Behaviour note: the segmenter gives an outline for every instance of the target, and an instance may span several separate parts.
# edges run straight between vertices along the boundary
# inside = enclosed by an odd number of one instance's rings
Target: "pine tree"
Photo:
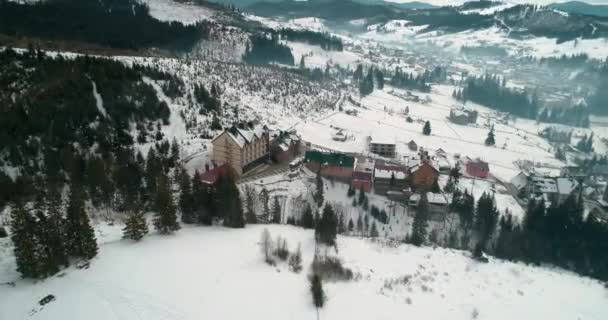
[[[310,278],[311,286],[310,285],[313,300],[313,304],[314,304],[316,308],[322,308],[325,302],[325,296],[322,285],[322,280],[320,276],[316,274],[315,274]]]
[[[139,206],[135,204],[131,210],[130,214],[125,223],[125,227],[123,229],[123,238],[126,238],[137,241],[141,240],[149,231],[146,219],[143,212]]]
[[[320,174],[320,171],[318,171],[316,177],[316,191],[313,197],[319,208],[323,203],[324,199],[324,186],[322,178]]]
[[[320,220],[317,224],[315,232],[317,240],[329,246],[334,246],[336,243],[337,228],[338,220],[336,216],[335,212],[331,205],[326,204],[323,210],[322,216]]]
[[[485,145],[488,146],[494,146],[495,144],[495,137],[494,126],[492,126],[485,141]]]
[[[350,218],[348,224],[348,232],[351,233],[354,231],[354,224],[352,218]]]
[[[480,243],[484,249],[485,246],[490,239],[496,228],[499,214],[496,208],[494,199],[491,195],[484,192],[479,199],[477,204],[477,208],[475,218],[475,230],[479,233],[480,239]]]
[[[423,193],[418,204],[412,227],[411,243],[417,246],[420,246],[425,243],[426,239],[428,222],[428,201],[425,194]]]
[[[68,243],[68,239],[66,237],[66,222],[63,215],[63,203],[62,198],[57,186],[51,185],[48,190],[48,202],[47,206],[48,224],[49,229],[54,231],[50,235],[48,242],[52,251],[52,256],[56,265],[67,267],[69,263],[67,252],[66,243]]]
[[[430,121],[426,121],[423,128],[423,134],[429,136],[431,135],[431,126]]]
[[[279,200],[277,196],[274,197],[274,198],[272,210],[272,222],[276,224],[280,224],[281,222],[281,217],[282,209]]]
[[[257,216],[255,210],[254,199],[255,191],[252,187],[248,186],[246,186],[245,194],[246,198],[246,213],[245,211],[246,218],[246,222],[250,224],[255,224],[259,221],[257,221]]]
[[[162,162],[157,154],[155,147],[152,147],[148,152],[146,163],[145,174],[146,189],[147,189],[149,199],[153,199],[156,195],[157,184],[157,180],[159,176],[163,171]]]
[[[288,263],[290,268],[292,272],[299,273],[302,269],[302,263],[301,248],[301,244],[298,244],[297,250],[290,257]]]
[[[35,237],[37,241],[38,253],[37,261],[38,275],[42,277],[46,277],[54,274],[59,271],[59,264],[55,261],[51,245],[51,241],[55,232],[59,232],[59,230],[54,230],[52,229],[46,214],[46,204],[42,196],[39,194],[36,198],[34,206],[35,210],[35,214],[38,220],[35,227]]]
[[[175,170],[179,171],[178,172],[176,181],[177,180],[179,184],[180,192],[178,203],[181,213],[181,218],[182,222],[188,224],[192,224],[196,222],[196,217],[194,205],[194,197],[190,178],[184,167],[181,167]]]
[[[362,233],[363,227],[363,223],[361,214],[359,214],[357,219],[356,226],[357,233],[360,235]]]
[[[25,278],[37,278],[39,275],[39,255],[38,240],[36,236],[36,223],[35,219],[27,208],[18,200],[13,206],[11,212],[11,237],[14,247],[14,253],[18,272]]]
[[[346,224],[345,220],[344,213],[340,213],[338,217],[338,221],[337,230],[338,234],[344,234],[346,231]]]
[[[218,206],[224,214],[223,217],[223,222],[224,226],[234,228],[245,228],[245,220],[239,190],[232,176],[228,174],[226,175],[221,175],[216,183],[217,186],[216,197],[218,201]]]
[[[154,226],[157,231],[162,234],[168,234],[176,231],[180,229],[180,226],[177,220],[176,208],[171,189],[169,179],[166,175],[160,173],[157,184],[155,199],[155,207],[157,211],[154,220]]]
[[[305,57],[306,56],[302,55],[300,61],[299,67],[300,69],[304,69],[306,68],[305,61]]]
[[[67,210],[66,231],[67,249],[68,255],[81,258],[90,259],[97,255],[98,248],[93,228],[91,227],[89,218],[85,210],[83,195],[81,191],[81,187],[76,185],[72,184],[70,188],[70,193],[69,202]]]
[[[366,197],[365,193],[363,189],[363,187],[362,186],[359,190],[358,200],[358,204],[361,205],[364,203]]]
[[[308,229],[311,229],[315,227],[315,223],[312,209],[309,203],[307,203],[301,218],[301,226]]]
[[[270,199],[268,191],[265,187],[261,190],[260,195],[260,201],[262,202],[263,210],[263,214],[265,218],[266,216],[267,221],[271,221],[271,214],[269,204]]]
[[[375,238],[379,236],[379,235],[376,224],[375,222],[372,222],[372,225],[370,231],[370,237]]]

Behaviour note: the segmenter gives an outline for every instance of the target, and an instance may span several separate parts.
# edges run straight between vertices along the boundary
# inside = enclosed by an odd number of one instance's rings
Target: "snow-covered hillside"
[[[57,276],[38,282],[20,280],[15,272],[0,269],[0,283],[13,282],[15,286],[0,284],[0,319],[83,319],[98,320],[133,319],[274,319],[315,319],[316,312],[312,305],[307,277],[315,246],[312,231],[287,226],[259,225],[237,230],[214,227],[186,227],[172,236],[151,235],[139,243],[119,239],[118,228],[97,227],[105,236],[98,255],[87,270],[71,267]],[[551,319],[555,320],[578,319],[599,320],[608,318],[607,291],[599,282],[564,272],[495,260],[485,265],[471,260],[466,252],[442,249],[423,248],[348,237],[338,237],[339,256],[355,274],[355,280],[348,282],[325,282],[327,304],[319,313],[321,319],[397,319],[406,318],[435,319]],[[264,263],[259,244],[261,231],[267,227],[273,237],[284,236],[292,250],[301,243],[304,269],[300,274],[291,273],[284,262],[272,267]],[[37,301],[51,293],[56,299],[43,307]],[[2,252],[2,262],[7,256]]]

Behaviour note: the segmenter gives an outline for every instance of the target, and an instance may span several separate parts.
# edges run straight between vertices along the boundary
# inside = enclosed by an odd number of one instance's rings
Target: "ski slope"
[[[0,284],[0,319],[60,319],[64,320],[171,319],[266,319],[271,320],[298,319],[316,319],[316,312],[312,305],[307,276],[315,245],[312,231],[288,226],[258,225],[239,230],[216,227],[185,227],[172,236],[149,235],[139,243],[119,239],[118,227],[98,227],[105,233],[99,254],[88,269],[69,268],[64,273],[42,281],[19,280],[16,273],[0,269],[0,283],[16,281],[15,287]],[[495,260],[483,265],[468,258],[468,253],[443,249],[419,248],[407,245],[389,244],[351,237],[338,237],[339,255],[356,276],[352,282],[325,282],[327,304],[319,313],[321,319],[475,319],[509,320],[514,319],[575,319],[598,320],[608,318],[608,292],[599,282],[560,271]],[[302,246],[304,271],[298,275],[290,272],[284,262],[272,268],[264,263],[258,243],[262,229],[267,227],[274,238],[279,235],[286,238],[292,250],[299,242]],[[38,306],[37,301],[51,293],[56,299],[43,307]]]

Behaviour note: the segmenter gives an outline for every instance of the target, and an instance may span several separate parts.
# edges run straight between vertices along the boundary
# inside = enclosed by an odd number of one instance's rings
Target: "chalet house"
[[[488,163],[479,159],[474,159],[476,160],[471,160],[466,163],[465,166],[465,170],[466,174],[473,177],[482,178],[484,179],[488,177],[489,173],[489,167]]]
[[[417,151],[418,150],[418,146],[414,140],[411,140],[408,144],[408,146],[409,150],[413,151]]]
[[[435,193],[427,192],[425,195],[427,199],[428,203],[429,212],[432,219],[434,218],[441,219],[443,215],[448,212],[448,201],[445,196],[441,193]],[[415,193],[410,196],[408,204],[410,207],[417,208],[419,203],[421,199],[421,193]]]
[[[576,179],[569,177],[555,177],[537,176],[533,175],[527,176],[523,173],[521,173],[512,179],[510,183],[518,192],[520,197],[528,197],[532,196],[541,197],[549,204],[554,204],[558,205],[564,202],[573,193],[581,191],[582,186],[580,184]]]
[[[401,191],[407,187],[407,168],[402,165],[389,163],[381,160],[377,160],[375,165],[374,172],[374,192],[377,194],[386,194],[390,191]]]
[[[355,158],[354,171],[353,169],[351,185],[354,189],[358,190],[362,190],[366,192],[370,192],[373,186],[374,160],[365,158]]]
[[[223,132],[212,140],[213,150],[213,162],[219,164],[227,164],[233,169],[236,176],[240,176],[246,171],[267,158],[269,151],[269,135],[266,127],[259,127],[249,130],[241,129],[236,127],[232,127]]]
[[[450,114],[448,118],[451,122],[456,124],[463,125],[472,124],[477,122],[478,114],[478,112],[473,110],[459,109],[451,109]]]
[[[317,151],[307,151],[305,155],[305,164],[308,169],[314,172],[320,172],[321,175],[325,177],[334,178],[350,182],[353,173],[355,160],[353,157],[344,154],[336,153],[328,153]]]
[[[383,137],[375,135],[372,135],[369,144],[369,149],[370,153],[376,154],[386,158],[394,158],[396,154],[396,145],[394,137],[392,138]]]
[[[270,142],[270,157],[273,161],[281,163],[289,162],[302,154],[302,145],[300,135],[299,137],[295,131],[288,132],[280,131],[272,135]]]
[[[423,160],[418,164],[410,169],[411,175],[412,175],[411,182],[413,186],[417,189],[430,190],[433,185],[437,180],[439,175],[439,171],[430,160]]]

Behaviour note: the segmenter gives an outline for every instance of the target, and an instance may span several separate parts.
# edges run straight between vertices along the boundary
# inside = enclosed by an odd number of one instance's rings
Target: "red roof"
[[[211,185],[215,184],[219,177],[225,174],[228,174],[230,169],[228,165],[224,164],[221,165],[200,174],[200,179],[203,183]]]

